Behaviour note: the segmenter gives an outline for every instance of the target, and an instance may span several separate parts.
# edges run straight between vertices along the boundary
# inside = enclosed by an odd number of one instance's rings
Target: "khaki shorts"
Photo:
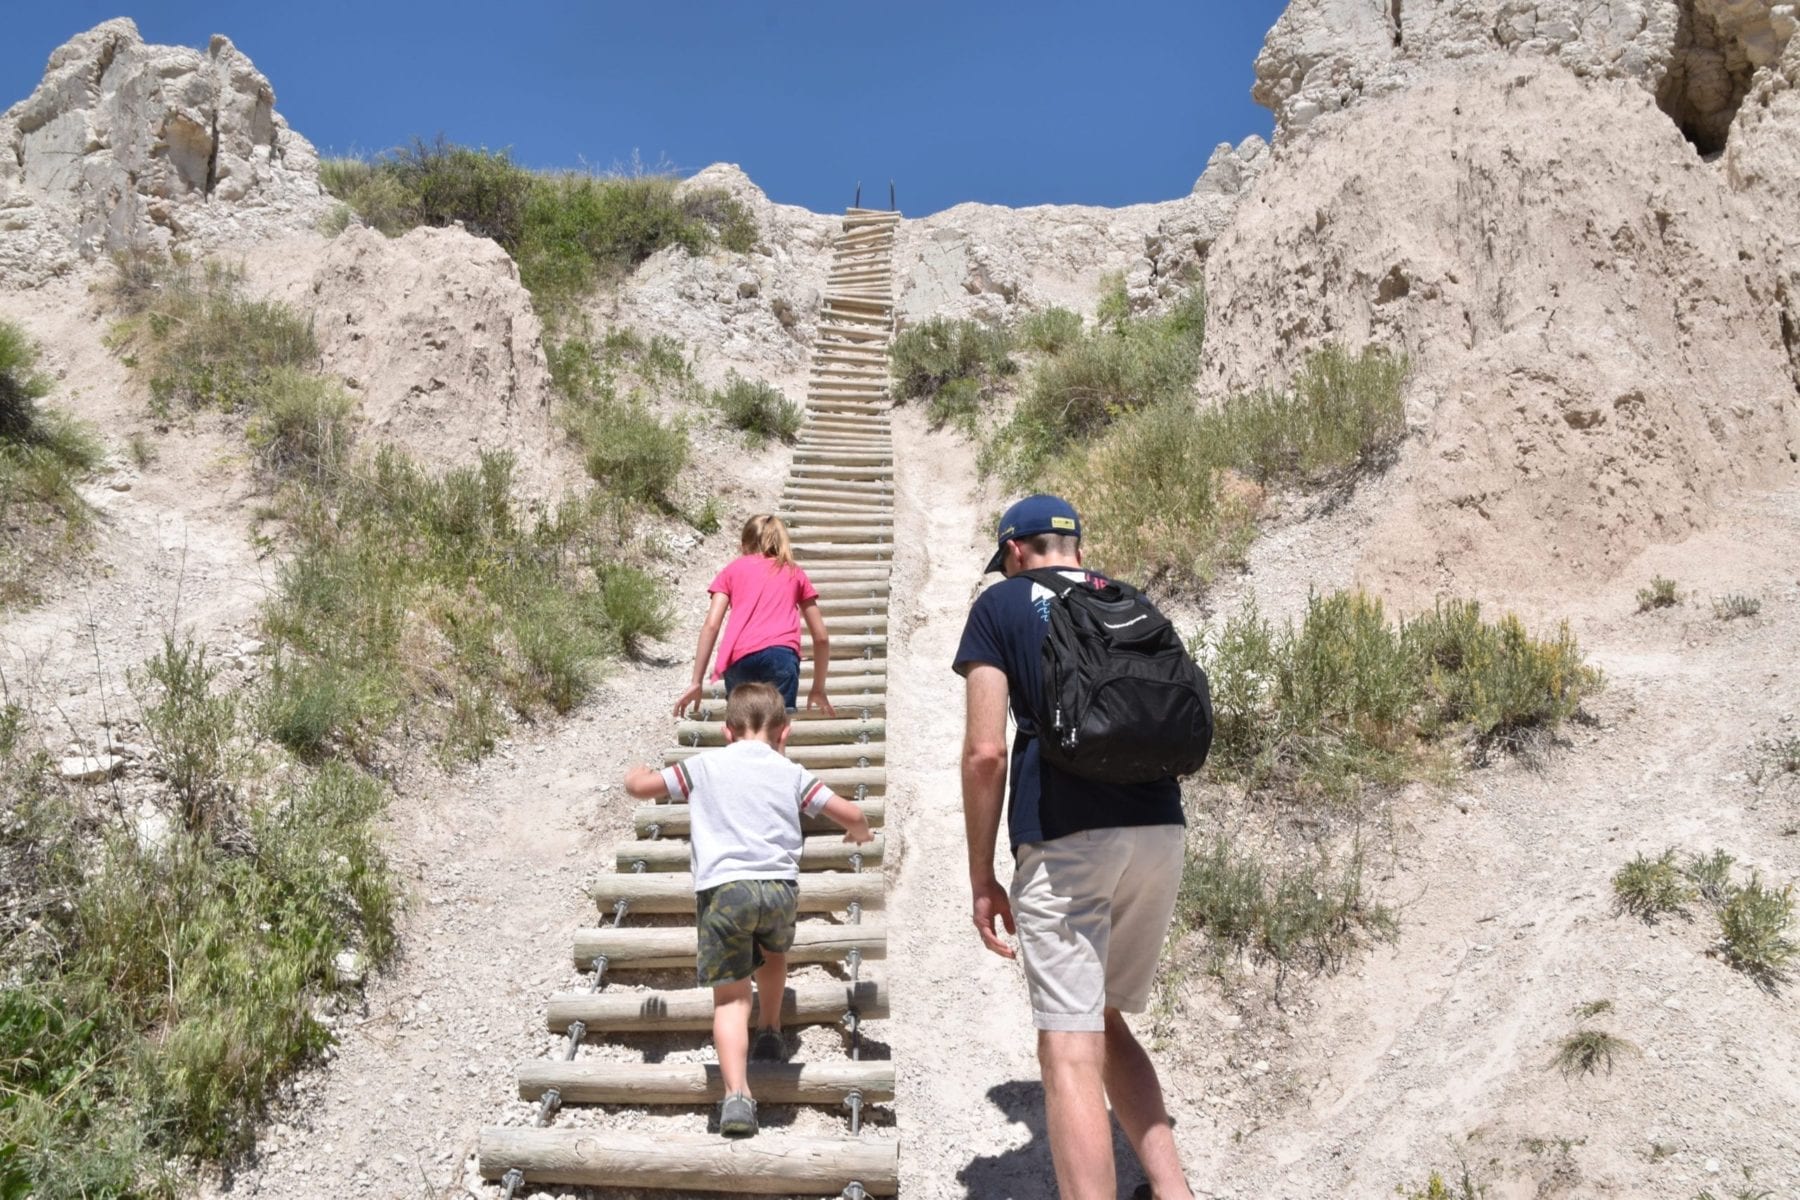
[[[1147,1006],[1181,880],[1185,838],[1181,825],[1158,825],[1090,830],[1020,847],[1011,888],[1011,899],[1035,1024],[1040,1031],[1103,1031],[1105,1008],[1141,1013]]]

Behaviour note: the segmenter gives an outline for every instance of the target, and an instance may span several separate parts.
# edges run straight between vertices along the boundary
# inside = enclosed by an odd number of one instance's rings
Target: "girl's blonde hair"
[[[745,554],[757,554],[773,560],[772,567],[792,567],[796,565],[788,532],[783,521],[773,514],[758,514],[750,518],[743,527],[741,538],[741,552]]]

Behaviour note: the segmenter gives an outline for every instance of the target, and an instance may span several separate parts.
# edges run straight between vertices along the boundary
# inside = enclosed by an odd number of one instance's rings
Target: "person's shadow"
[[[988,1097],[1012,1123],[1026,1125],[1031,1140],[1015,1149],[975,1157],[957,1174],[970,1200],[1055,1200],[1058,1194],[1046,1125],[1043,1085],[1037,1080],[1020,1080],[999,1084],[989,1090]],[[1136,1157],[1115,1119],[1112,1125],[1118,1196],[1128,1198],[1144,1179]]]

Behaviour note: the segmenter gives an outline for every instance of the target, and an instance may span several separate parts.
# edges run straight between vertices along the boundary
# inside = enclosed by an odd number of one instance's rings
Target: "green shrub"
[[[1215,775],[1337,799],[1350,799],[1367,782],[1389,784],[1435,772],[1428,747],[1448,734],[1464,733],[1478,749],[1526,726],[1553,728],[1576,711],[1581,700],[1602,682],[1564,629],[1551,642],[1534,638],[1510,615],[1493,624],[1481,622],[1476,605],[1452,603],[1414,621],[1391,622],[1379,601],[1359,591],[1311,597],[1303,620],[1277,628],[1261,617],[1251,600],[1201,641],[1198,653],[1211,681],[1217,722],[1211,764]],[[1458,633],[1465,643],[1460,656],[1447,645],[1446,630]]]
[[[892,341],[890,359],[896,397],[903,399],[930,398],[949,382],[960,379],[980,380],[1012,373],[1017,367],[1011,357],[1012,340],[1008,331],[974,321],[933,318],[903,330]]]
[[[1737,860],[1723,849],[1716,849],[1709,855],[1690,855],[1681,872],[1694,886],[1701,898],[1714,905],[1721,905],[1729,899],[1733,891],[1731,869]]]
[[[1717,911],[1724,955],[1731,964],[1769,987],[1786,977],[1787,970],[1800,948],[1790,934],[1794,913],[1793,888],[1790,884],[1777,891],[1764,885],[1754,872],[1750,881],[1741,888],[1734,889]]]
[[[349,468],[333,491],[295,504],[291,519],[299,547],[280,569],[276,594],[263,610],[276,661],[258,710],[268,734],[303,756],[367,755],[395,718],[405,714],[435,732],[440,720],[477,753],[490,744],[502,703],[526,718],[544,710],[565,712],[590,691],[595,664],[618,652],[628,635],[613,619],[599,572],[619,551],[608,509],[597,500],[574,501],[555,513],[529,519],[513,496],[513,460],[506,454],[486,453],[477,466],[430,474],[392,448],[383,448],[369,462]],[[632,615],[632,637],[647,629],[642,611]]]
[[[1676,862],[1676,851],[1670,847],[1655,859],[1646,858],[1641,852],[1615,874],[1612,881],[1615,903],[1620,910],[1651,922],[1664,914],[1683,913],[1695,894]]]
[[[439,138],[430,144],[420,140],[367,161],[330,159],[321,166],[321,181],[331,193],[351,206],[362,220],[392,236],[419,225],[445,226],[458,222],[477,235],[493,238],[514,257],[546,320],[555,325],[574,300],[610,272],[629,270],[658,250],[674,244],[699,254],[716,242],[738,253],[753,249],[759,236],[754,220],[743,204],[720,189],[682,189],[679,180],[664,174],[599,175],[585,172],[534,172],[514,164],[507,153],[456,145]]]
[[[1321,853],[1288,870],[1270,868],[1255,856],[1219,836],[1201,853],[1191,855],[1185,863],[1176,914],[1185,929],[1205,933],[1221,955],[1248,953],[1255,961],[1274,961],[1281,976],[1291,967],[1334,971],[1352,949],[1370,940],[1391,940],[1398,930],[1394,912],[1366,894],[1362,848],[1356,846],[1338,868]]]
[[[1659,576],[1654,576],[1647,587],[1637,590],[1638,612],[1644,612],[1674,606],[1679,603],[1676,581]]]
[[[260,391],[245,431],[263,469],[276,478],[300,478],[316,486],[327,486],[342,470],[348,454],[355,402],[341,387],[332,381],[289,367],[273,371]]]
[[[748,379],[732,371],[724,387],[713,392],[712,403],[719,409],[730,426],[746,433],[753,444],[762,445],[773,439],[790,444],[797,440],[803,416],[800,406],[788,399],[777,389],[764,381]]]
[[[1603,1030],[1583,1028],[1561,1039],[1552,1058],[1551,1066],[1561,1072],[1565,1078],[1577,1075],[1596,1074],[1602,1066],[1610,1075],[1616,1059],[1637,1053],[1637,1047],[1629,1041]]]
[[[123,277],[114,294],[128,313],[108,337],[148,379],[154,413],[166,417],[177,408],[213,408],[228,412],[254,407],[276,373],[288,368],[316,369],[320,356],[310,323],[281,303],[251,299],[243,293],[243,272],[213,261],[199,267],[179,258],[158,267],[160,286],[143,292]]]
[[[1280,477],[1315,482],[1349,473],[1391,451],[1405,433],[1401,388],[1408,370],[1407,361],[1370,346],[1354,357],[1338,345],[1330,344],[1310,354],[1286,392],[1259,392],[1229,400],[1218,412],[1215,435],[1224,444],[1227,464],[1263,482]]]
[[[143,723],[165,777],[181,805],[183,819],[190,832],[204,832],[228,817],[231,794],[229,760],[237,722],[236,699],[215,687],[220,670],[208,660],[206,647],[189,634],[178,641],[171,633],[164,636],[162,650],[133,675],[133,684],[141,691],[154,691],[154,697],[143,705]]]
[[[1466,1162],[1461,1164],[1453,1182],[1447,1182],[1441,1172],[1431,1171],[1424,1188],[1412,1189],[1397,1184],[1395,1192],[1405,1200],[1480,1200],[1488,1194],[1487,1185],[1475,1183]]]
[[[939,428],[951,423],[966,433],[975,434],[979,417],[985,407],[990,393],[978,378],[963,377],[946,381],[931,397],[927,406],[927,416],[932,428]]]
[[[1022,344],[1041,353],[1055,354],[1060,352],[1081,336],[1083,322],[1080,314],[1058,307],[1052,307],[1027,314],[1017,325],[1017,337]]]
[[[1053,457],[1131,412],[1173,402],[1189,403],[1204,344],[1205,300],[1197,290],[1160,316],[1103,321],[1091,332],[1069,343],[1061,353],[1043,360],[1034,370],[1011,420],[989,440],[989,460],[1006,468],[1010,481],[1021,485],[1032,479]]]
[[[46,757],[7,747],[0,799],[0,848],[10,867],[6,887],[27,887],[39,919],[28,927],[0,924],[0,948],[8,965],[7,987],[0,991],[0,1057],[8,1083],[0,1111],[0,1187],[9,1195],[124,1197],[179,1195],[183,1160],[218,1161],[247,1148],[277,1084],[329,1044],[330,1032],[313,1013],[339,986],[334,959],[349,948],[377,966],[392,952],[397,892],[373,828],[386,798],[381,784],[339,766],[294,779],[250,808],[228,836],[178,827],[152,842],[106,821],[96,829],[77,798],[57,788]],[[14,859],[14,833],[32,836],[32,863]]]
[[[1512,741],[1525,730],[1553,728],[1576,713],[1583,697],[1595,691],[1602,681],[1598,671],[1584,664],[1578,644],[1564,622],[1550,639],[1536,638],[1511,613],[1492,623],[1482,621],[1479,604],[1473,601],[1447,601],[1406,625],[1405,638],[1426,665],[1434,704],[1430,724],[1468,726],[1481,742]]]
[[[660,419],[641,403],[616,402],[584,406],[570,411],[566,418],[572,432],[584,450],[584,461],[588,475],[613,494],[631,502],[668,506],[669,488],[688,463],[691,445],[684,426]]]
[[[643,639],[665,637],[674,626],[674,615],[666,588],[647,572],[637,568],[613,565],[600,569],[601,605],[607,620],[627,648],[635,650]]]
[[[1725,621],[1754,617],[1760,612],[1762,602],[1758,598],[1742,594],[1732,593],[1713,601],[1713,611],[1716,618]]]
[[[103,459],[100,444],[90,428],[57,411],[41,407],[37,402],[50,392],[51,380],[37,369],[38,349],[19,326],[0,320],[0,527],[0,607],[34,599],[46,565],[79,542],[89,525],[91,511],[76,486]]]

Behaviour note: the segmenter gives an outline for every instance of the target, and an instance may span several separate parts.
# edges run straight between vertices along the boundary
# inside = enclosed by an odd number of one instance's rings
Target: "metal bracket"
[[[662,827],[660,823],[652,823],[648,828],[649,840],[660,840],[662,831]]]
[[[525,1181],[523,1172],[517,1168],[512,1168],[506,1172],[502,1179],[502,1194],[503,1200],[512,1200],[518,1188],[522,1186]],[[860,1191],[860,1185],[853,1183],[850,1187],[856,1188]],[[844,1195],[850,1196],[850,1188],[846,1188]],[[858,1200],[863,1200],[859,1194]]]
[[[632,867],[633,872],[639,874],[644,873],[647,869],[647,861],[643,859],[638,859],[633,862]]]

